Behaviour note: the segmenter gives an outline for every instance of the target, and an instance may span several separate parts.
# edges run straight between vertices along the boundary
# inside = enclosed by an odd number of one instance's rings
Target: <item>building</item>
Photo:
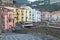
[[[23,22],[23,8],[18,8],[17,14],[18,13],[17,15],[18,17],[18,22]]]
[[[52,14],[53,20],[54,19],[58,22],[60,22],[60,10],[58,11],[54,11],[52,12],[53,16]],[[55,14],[55,17],[53,17],[54,16]]]
[[[12,10],[5,8],[3,8],[2,11],[1,18],[2,16],[3,23],[2,24],[5,30],[8,29],[8,30],[15,26],[14,16],[15,18],[14,13]]]
[[[53,11],[52,14],[54,14],[58,16],[60,19],[60,10],[58,11]]]
[[[52,14],[50,19],[48,20],[51,22],[57,22],[57,20],[58,16],[54,14]]]
[[[14,22],[17,23],[17,8],[13,7],[7,7],[5,6],[4,8],[8,9],[13,11],[14,17]]]
[[[23,11],[22,16],[23,14],[22,20],[25,22],[32,22],[33,18],[32,20],[32,8],[28,6],[21,6],[22,9],[23,7]]]
[[[37,10],[33,9],[32,10],[33,22],[41,22],[41,12]]]
[[[43,12],[42,13],[42,21],[48,21],[50,17],[50,12],[45,11]]]

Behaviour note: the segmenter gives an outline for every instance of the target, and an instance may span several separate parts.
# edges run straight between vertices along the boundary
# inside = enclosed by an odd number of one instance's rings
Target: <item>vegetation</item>
[[[55,3],[55,4],[43,5],[39,5],[34,8],[39,9],[42,11],[45,11],[43,10],[51,12],[54,11],[60,10],[60,3]]]
[[[33,8],[39,9],[41,11],[49,11],[50,12],[60,10],[60,3],[57,3],[45,5],[38,5],[39,3],[41,2],[37,2],[37,1],[31,4],[27,3],[29,4],[25,4]],[[14,1],[12,2],[15,4],[18,2]],[[34,4],[38,4],[36,5],[38,6],[32,6]],[[42,2],[43,2],[43,1],[42,0]]]

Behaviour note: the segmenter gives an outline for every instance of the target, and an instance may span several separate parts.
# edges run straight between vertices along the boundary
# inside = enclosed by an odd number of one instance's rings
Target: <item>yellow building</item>
[[[19,7],[23,9],[22,13],[23,17],[22,18],[23,22],[32,22],[33,18],[32,20],[32,8],[28,6],[20,6],[22,7]]]
[[[23,8],[18,8],[17,14],[18,18],[18,22],[23,22],[22,17],[23,19]]]
[[[14,19],[17,24],[17,9],[15,7],[14,12],[15,18]]]

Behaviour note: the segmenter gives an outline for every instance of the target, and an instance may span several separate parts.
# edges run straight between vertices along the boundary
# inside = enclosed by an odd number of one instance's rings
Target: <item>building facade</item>
[[[14,12],[13,11],[6,8],[3,8],[2,10],[2,14],[1,14],[3,21],[3,26],[6,31],[8,28],[8,30],[15,26],[14,16]]]
[[[56,22],[60,22],[60,11],[53,11],[52,14],[52,20]]]
[[[32,10],[33,22],[41,22],[41,12],[37,10],[33,9]]]
[[[5,6],[4,8],[8,9],[13,11],[14,19],[15,24],[17,21],[17,8],[11,7],[7,7]]]
[[[22,20],[25,22],[32,22],[33,18],[32,20],[32,8],[28,6],[24,6],[20,7],[24,9],[23,10],[22,16],[23,14]]]
[[[50,17],[50,12],[45,11],[43,12],[42,13],[42,21],[48,21]]]
[[[18,22],[23,22],[23,8],[18,8],[17,14],[18,13],[17,15],[18,17]]]

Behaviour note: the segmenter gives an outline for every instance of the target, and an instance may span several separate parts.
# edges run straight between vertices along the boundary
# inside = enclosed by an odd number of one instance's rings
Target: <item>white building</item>
[[[32,10],[33,22],[41,22],[41,12],[37,10],[33,9]]]

